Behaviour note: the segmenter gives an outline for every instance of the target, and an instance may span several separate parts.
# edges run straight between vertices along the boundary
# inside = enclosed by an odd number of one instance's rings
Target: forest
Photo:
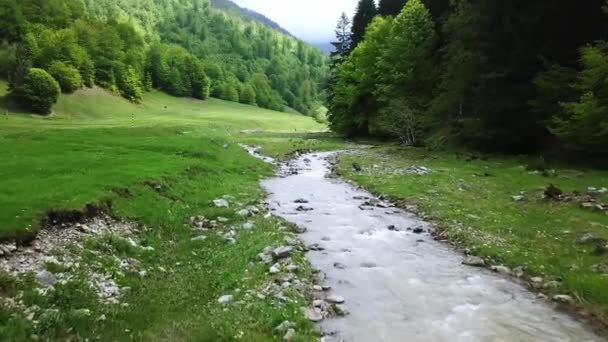
[[[602,0],[575,1],[523,0],[508,1],[454,0],[381,0],[378,5],[372,0],[360,0],[352,22],[346,14],[341,18],[336,31],[335,51],[332,55],[328,95],[331,129],[349,136],[373,136],[395,139],[407,145],[441,146],[449,142],[483,150],[513,153],[532,152],[550,149],[592,155],[605,155],[608,151],[608,55],[606,2]]]
[[[207,0],[7,0],[0,3],[0,78],[8,80],[12,99],[26,109],[42,114],[49,114],[60,93],[70,93],[82,87],[100,86],[136,102],[141,99],[143,92],[158,89],[175,96],[205,99],[209,96],[280,111],[290,107],[303,114],[314,114],[319,106],[328,69],[326,56],[320,51],[251,17],[251,13],[241,12],[233,6],[223,10],[222,1],[215,1],[216,8]]]

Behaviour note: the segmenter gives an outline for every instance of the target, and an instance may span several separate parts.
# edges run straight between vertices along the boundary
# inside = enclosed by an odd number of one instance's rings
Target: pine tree
[[[385,16],[395,16],[399,14],[405,5],[407,1],[408,0],[380,0],[379,4],[378,13],[379,14]]]
[[[343,12],[340,18],[337,26],[335,31],[336,37],[336,41],[330,43],[334,46],[335,50],[331,53],[332,61],[341,60],[346,57],[349,53],[352,41],[350,32],[351,26],[351,22],[347,15]]]
[[[351,39],[352,39],[351,46],[351,51],[355,49],[360,42],[364,39],[366,29],[376,15],[377,13],[377,9],[374,0],[360,0],[357,7],[355,15],[353,19]]]

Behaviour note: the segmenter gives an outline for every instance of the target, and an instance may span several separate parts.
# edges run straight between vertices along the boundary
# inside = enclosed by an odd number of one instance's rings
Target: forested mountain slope
[[[8,25],[0,31],[0,38],[3,42],[0,60],[2,77],[9,78],[13,89],[19,89],[31,67],[45,69],[56,79],[64,92],[95,84],[113,90],[137,102],[143,92],[154,87],[176,96],[190,96],[203,99],[210,95],[223,99],[278,110],[288,106],[306,114],[313,113],[326,75],[326,61],[322,52],[255,20],[251,20],[233,10],[222,10],[212,7],[209,0],[32,0],[20,1],[8,0],[0,4],[0,19]]]
[[[260,13],[253,10],[247,8],[241,7],[235,3],[229,0],[211,0],[212,6],[226,11],[230,11],[236,13],[240,15],[246,19],[253,20],[257,21],[275,30],[290,36],[294,36],[290,32],[271,19]]]

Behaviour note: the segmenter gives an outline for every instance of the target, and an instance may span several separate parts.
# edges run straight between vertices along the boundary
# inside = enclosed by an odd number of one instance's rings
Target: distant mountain
[[[311,42],[310,44],[315,47],[321,50],[327,55],[329,55],[334,49],[334,47],[331,43],[327,42]]]
[[[280,26],[280,25],[264,15],[258,12],[245,8],[241,7],[235,3],[229,0],[210,0],[213,7],[226,11],[236,13],[242,17],[246,19],[256,21],[261,23],[275,30],[287,35],[296,38],[289,31]]]

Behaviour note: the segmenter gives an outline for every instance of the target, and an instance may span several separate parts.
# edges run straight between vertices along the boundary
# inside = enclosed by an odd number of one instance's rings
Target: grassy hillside
[[[82,261],[69,267],[50,269],[70,277],[66,284],[56,284],[55,291],[45,294],[37,290],[40,286],[30,277],[15,279],[0,273],[0,300],[22,294],[23,308],[37,308],[32,320],[24,311],[0,304],[0,340],[23,341],[36,337],[45,340],[66,339],[208,341],[241,339],[249,341],[279,340],[282,336],[272,330],[284,320],[297,322],[298,340],[311,340],[312,326],[299,315],[304,299],[290,290],[285,293],[294,302],[280,304],[273,298],[253,298],[245,293],[275,280],[267,275],[268,265],[252,263],[263,248],[282,244],[286,232],[279,229],[282,222],[257,216],[245,219],[235,214],[237,207],[218,209],[211,206],[212,199],[228,195],[236,206],[257,205],[262,196],[258,180],[273,173],[269,166],[251,157],[238,146],[238,142],[264,144],[268,153],[280,155],[297,148],[333,148],[341,142],[305,132],[325,130],[325,126],[301,115],[275,112],[218,100],[202,101],[172,98],[161,93],[148,93],[141,105],[135,105],[97,88],[62,97],[49,118],[13,111],[2,98],[0,125],[0,189],[0,238],[27,237],[37,231],[48,210],[82,209],[88,203],[111,203],[112,214],[144,224],[149,229],[137,236],[137,242],[155,249],[146,255],[119,237],[94,237],[82,250],[76,246],[55,252],[61,261],[65,253],[79,255]],[[127,285],[131,290],[121,300],[128,305],[104,305],[99,303],[87,277],[92,270],[111,276],[121,288]],[[203,242],[193,242],[188,220],[198,214],[212,219],[222,215],[230,222]],[[136,273],[124,273],[116,262],[125,258],[135,259],[147,273],[144,279]],[[253,230],[237,230],[236,242],[232,245],[223,238],[224,230],[242,226],[247,219],[255,225]],[[293,258],[299,266],[298,277],[305,279],[311,275],[300,253]],[[247,304],[219,305],[216,300],[227,293],[235,296],[235,302],[243,301]],[[243,129],[276,131],[265,134],[247,135],[238,133]],[[277,131],[301,132],[291,136]],[[7,85],[0,83],[3,95]]]
[[[239,131],[244,129],[300,131],[323,130],[323,126],[302,115],[281,113],[214,99],[205,102],[189,99],[179,99],[158,92],[148,94],[141,105],[136,105],[97,88],[80,91],[73,95],[61,97],[53,115],[47,118],[21,113],[4,115],[0,129],[0,153],[5,156],[0,174],[0,185],[4,190],[0,196],[0,223],[0,235],[13,235],[25,227],[36,228],[45,211],[49,209],[64,209],[81,208],[87,203],[101,199],[113,189],[172,174],[201,163],[202,158],[206,168],[219,170],[228,156],[245,156],[235,142],[247,140]],[[215,157],[213,148],[223,147],[227,143],[226,152]]]

